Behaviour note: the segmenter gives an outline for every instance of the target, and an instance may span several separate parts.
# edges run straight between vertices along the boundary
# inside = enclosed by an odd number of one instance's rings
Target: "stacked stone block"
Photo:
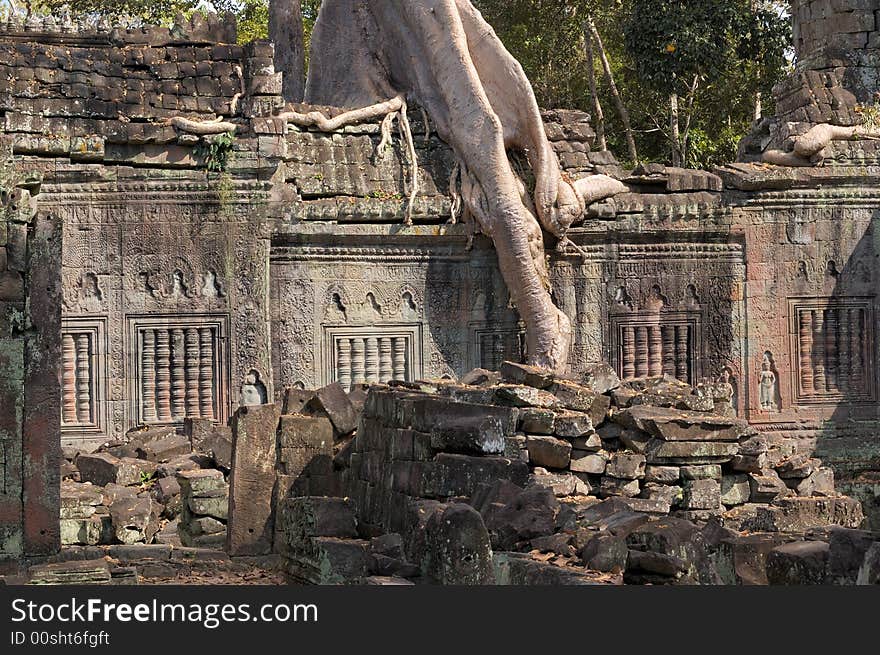
[[[180,487],[181,503],[181,512],[178,532],[182,545],[194,547],[224,547],[227,539],[227,525],[229,506],[229,487],[221,471],[212,469],[205,470],[182,471],[177,474],[177,481]]]

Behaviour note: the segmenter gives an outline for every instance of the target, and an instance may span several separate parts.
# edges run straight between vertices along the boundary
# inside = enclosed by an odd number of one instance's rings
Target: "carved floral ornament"
[[[325,324],[359,324],[368,325],[378,322],[403,322],[423,319],[424,302],[421,294],[410,284],[380,286],[360,283],[346,284],[332,283],[323,294],[323,315]]]

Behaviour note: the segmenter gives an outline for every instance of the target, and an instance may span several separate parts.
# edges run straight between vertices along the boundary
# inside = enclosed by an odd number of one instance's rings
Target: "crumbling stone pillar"
[[[39,185],[11,176],[11,167],[6,165],[8,176],[0,177],[0,184],[6,179],[7,187],[0,186],[0,559],[55,553],[60,547],[59,517],[60,503],[59,476],[60,454],[60,319],[61,297],[61,230],[59,221],[51,217],[37,214],[35,197]]]

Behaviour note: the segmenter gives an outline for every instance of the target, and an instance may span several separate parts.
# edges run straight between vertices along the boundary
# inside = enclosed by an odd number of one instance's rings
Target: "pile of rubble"
[[[61,474],[61,536],[63,545],[148,544],[218,548],[225,546],[228,509],[228,485],[226,477],[231,466],[231,433],[228,427],[214,427],[209,421],[187,419],[184,434],[178,434],[174,427],[148,428],[130,432],[126,441],[106,443],[93,453],[83,453],[66,448]]]
[[[797,451],[794,443],[764,435],[732,416],[729,386],[721,384],[691,386],[665,376],[622,383],[608,366],[593,367],[579,383],[522,365],[505,363],[500,373],[475,370],[457,382],[447,380],[373,386],[369,391],[354,440],[338,441],[332,467],[343,491],[338,497],[297,494],[297,484],[280,504],[279,524],[288,576],[299,583],[340,583],[531,584],[815,582],[832,563],[839,581],[855,582],[864,564],[863,578],[876,577],[880,535],[857,530],[863,519],[860,503],[834,491],[833,474],[817,460]]]

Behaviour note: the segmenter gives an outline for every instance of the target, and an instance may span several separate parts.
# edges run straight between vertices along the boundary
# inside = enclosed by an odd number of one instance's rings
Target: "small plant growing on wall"
[[[215,172],[222,173],[226,171],[233,155],[233,147],[235,139],[233,132],[227,132],[208,138],[203,138],[196,147],[195,154],[203,160],[205,169],[210,172]]]

